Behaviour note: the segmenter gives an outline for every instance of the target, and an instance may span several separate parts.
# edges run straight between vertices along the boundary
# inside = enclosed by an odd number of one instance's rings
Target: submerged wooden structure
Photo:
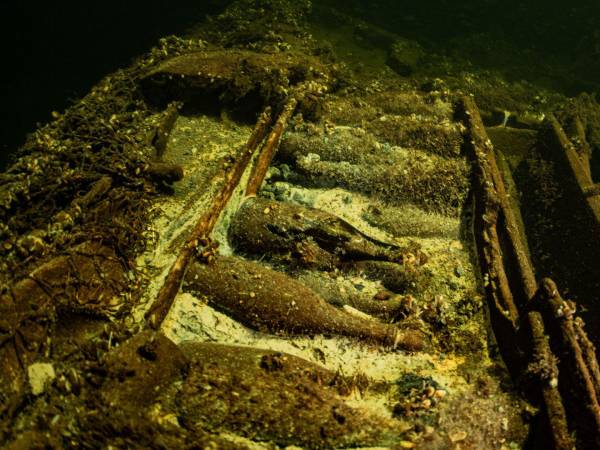
[[[593,335],[589,336],[573,302],[560,296],[561,278],[545,272],[529,244],[531,226],[514,196],[512,175],[488,135],[474,99],[398,85],[397,78],[381,81],[386,87],[353,85],[345,92],[341,69],[328,63],[297,23],[304,10],[294,3],[282,33],[301,49],[289,53],[281,35],[266,34],[266,48],[234,48],[236,40],[259,35],[235,6],[221,20],[239,25],[241,38],[218,26],[203,36],[213,40],[163,42],[163,46],[118,79],[100,87],[52,126],[38,132],[17,165],[0,178],[3,266],[0,296],[1,440],[20,448],[89,440],[90,446],[162,445],[179,449],[201,444],[223,449],[265,444],[331,448],[384,445],[405,448],[465,445],[475,449],[504,444],[507,439],[539,448],[595,448],[600,445],[600,372]],[[553,115],[534,133],[564,170],[591,222],[600,231],[600,189],[593,179],[584,129],[573,119],[570,137]],[[476,241],[477,265],[468,260],[471,237]],[[506,368],[489,356],[497,345]],[[505,369],[513,380],[511,389],[501,385]],[[488,314],[494,337],[485,337]],[[45,170],[58,180],[48,184]]]

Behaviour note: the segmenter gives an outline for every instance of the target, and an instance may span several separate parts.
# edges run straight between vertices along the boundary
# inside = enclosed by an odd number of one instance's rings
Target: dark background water
[[[403,0],[344,0],[344,11],[405,37],[419,41],[434,51],[465,58],[481,68],[500,70],[511,78],[539,81],[551,88],[573,95],[582,90],[597,90],[600,80],[600,0],[573,0],[568,2],[555,0],[426,0],[415,1]],[[336,5],[342,4],[342,0],[322,0],[314,3]]]
[[[35,129],[36,123],[49,121],[51,111],[65,109],[73,99],[81,97],[103,76],[125,65],[134,57],[148,50],[163,35],[183,33],[188,27],[201,21],[205,15],[217,12],[232,0],[202,0],[182,2],[136,2],[107,0],[100,2],[4,2],[0,7],[0,27],[3,64],[0,73],[0,170],[6,163],[8,154],[22,143],[27,133]],[[571,95],[583,90],[595,91],[600,80],[600,1],[578,0],[568,2],[533,0],[423,0],[419,1],[395,0],[314,0],[315,4],[330,5],[408,38],[416,39],[436,49],[455,55],[462,55],[482,67],[504,70],[509,77],[544,82],[551,87]]]
[[[149,50],[160,37],[171,34],[181,34],[190,26],[199,22],[207,14],[219,11],[219,0],[200,0],[193,2],[165,2],[153,1],[137,2],[108,0],[102,1],[60,2],[2,2],[0,9],[0,29],[2,56],[0,72],[0,170],[6,165],[9,155],[24,141],[26,134],[34,130],[38,122],[48,122],[52,110],[63,111],[73,100],[81,97],[105,75],[128,64],[131,59]]]

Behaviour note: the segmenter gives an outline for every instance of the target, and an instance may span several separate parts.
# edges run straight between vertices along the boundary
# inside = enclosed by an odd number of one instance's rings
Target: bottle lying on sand
[[[390,347],[413,351],[421,350],[424,345],[423,333],[413,329],[401,330],[396,326],[352,315],[331,305],[313,291],[289,276],[262,266],[257,263],[233,257],[218,256],[209,264],[195,262],[188,268],[183,289],[200,296],[205,296],[211,305],[251,328],[272,333],[297,335],[332,334],[353,337]]]

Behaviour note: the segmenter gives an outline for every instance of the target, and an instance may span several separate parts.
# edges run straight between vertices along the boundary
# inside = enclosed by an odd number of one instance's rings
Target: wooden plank
[[[589,174],[581,160],[573,145],[568,138],[560,124],[551,113],[548,118],[552,133],[555,140],[555,144],[558,145],[565,156],[571,172],[578,185],[581,192],[582,198],[587,204],[598,225],[600,226],[600,195],[587,195],[590,189],[593,189],[593,182]]]
[[[296,107],[297,101],[295,97],[290,97],[284,106],[282,112],[279,117],[267,139],[265,145],[260,154],[250,176],[246,191],[246,196],[256,195],[261,186],[273,158],[279,146],[279,142],[288,122]]]
[[[498,237],[498,225],[508,238],[508,244],[517,262],[523,291],[527,295],[533,297],[537,291],[537,287],[532,267],[518,235],[516,220],[510,209],[504,184],[496,163],[492,144],[487,135],[476,104],[471,97],[464,97],[457,106],[457,114],[463,121],[469,134],[466,145],[475,164],[476,186],[475,192],[477,209],[476,214],[476,234],[482,235],[483,239],[478,239],[478,249],[483,270],[488,274],[488,284],[493,277],[499,288],[487,290],[491,297],[490,308],[493,312],[499,299],[508,312],[515,311],[514,296],[509,285],[502,257],[502,249]],[[561,394],[558,389],[558,369],[555,357],[550,348],[541,313],[534,311],[528,311],[521,320],[527,325],[534,366],[545,367],[544,373],[538,372],[541,392],[555,449],[570,449],[575,446],[568,430],[566,415]],[[509,335],[510,331],[504,327],[505,336],[499,338],[514,342],[515,337]],[[511,320],[519,321],[516,316]],[[498,221],[502,215],[503,222]]]
[[[207,237],[215,226],[219,216],[225,207],[239,183],[257,148],[264,138],[271,119],[270,108],[266,109],[260,116],[249,139],[236,163],[227,175],[225,184],[208,209],[195,226],[173,265],[170,269],[166,279],[156,299],[145,316],[149,326],[154,329],[158,329],[168,313],[179,290],[189,264],[193,256],[209,244]]]

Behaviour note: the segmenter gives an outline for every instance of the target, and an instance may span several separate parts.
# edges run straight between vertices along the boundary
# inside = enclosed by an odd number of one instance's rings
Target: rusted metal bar
[[[208,244],[208,236],[214,227],[219,217],[239,183],[258,146],[263,140],[267,132],[268,126],[271,121],[271,113],[269,107],[260,116],[249,139],[236,163],[228,174],[223,187],[206,212],[199,220],[172,266],[162,287],[156,299],[145,316],[149,326],[154,329],[158,329],[168,313],[179,290],[192,256]]]
[[[558,145],[566,158],[569,167],[580,189],[583,200],[587,202],[589,209],[594,217],[597,224],[600,225],[600,196],[596,195],[588,195],[589,190],[594,191],[593,184],[589,172],[581,160],[574,146],[566,135],[561,125],[553,115],[549,113],[548,122],[556,145]]]
[[[496,163],[492,144],[487,135],[477,107],[473,99],[465,96],[457,106],[457,114],[463,121],[469,134],[466,145],[475,163],[476,186],[476,202],[475,221],[477,242],[482,268],[487,274],[487,292],[489,296],[492,321],[501,317],[498,313],[498,305],[510,314],[517,309],[514,300],[514,294],[509,284],[502,256],[502,248],[498,235],[499,225],[506,235],[510,252],[517,264],[524,294],[533,296],[537,290],[534,274],[532,268],[519,237],[515,218],[510,208],[503,180]],[[538,311],[529,311],[522,319],[530,335],[530,342],[533,359],[528,371],[538,375],[541,386],[541,393],[548,419],[555,449],[573,449],[573,442],[568,430],[565,410],[558,387],[558,369],[545,332],[543,319]],[[507,352],[507,346],[516,341],[516,326],[512,331],[505,325],[492,323],[496,333],[499,328],[504,334],[499,337],[510,360],[506,361],[507,365],[519,364],[518,355],[512,352]],[[510,322],[517,323],[518,312]]]
[[[245,196],[256,195],[265,177],[274,155],[278,148],[280,140],[289,120],[295,109],[297,104],[297,100],[293,95],[287,100],[279,117],[272,129],[257,160],[249,179],[246,190]]]

